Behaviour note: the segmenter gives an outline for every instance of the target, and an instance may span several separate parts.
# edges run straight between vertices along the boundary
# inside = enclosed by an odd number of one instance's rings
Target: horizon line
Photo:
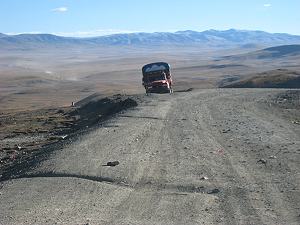
[[[228,31],[232,30],[244,32],[263,32],[273,34],[285,34],[297,36],[300,36],[300,34],[295,34],[284,32],[271,32],[263,30],[240,29],[230,28],[228,29],[209,29],[198,31],[200,30],[185,29],[187,30],[177,30],[157,31],[153,31],[123,30],[114,30],[110,29],[106,30],[81,31],[71,32],[48,32],[50,33],[37,31],[29,32],[12,32],[4,33],[0,32],[0,34],[11,36],[30,34],[34,35],[35,34],[47,34],[61,37],[72,38],[91,38],[102,37],[121,34],[125,34],[144,33],[152,34],[157,33],[173,33],[190,31],[197,32],[202,33],[200,32],[213,31]],[[98,35],[95,33],[99,33]]]

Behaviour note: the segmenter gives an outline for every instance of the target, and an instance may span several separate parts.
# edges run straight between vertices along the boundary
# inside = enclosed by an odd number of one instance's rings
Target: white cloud
[[[36,31],[32,31],[28,32],[13,32],[5,33],[5,34],[9,35],[13,35],[28,34],[41,34],[44,32]]]
[[[15,32],[5,33],[8,35],[30,34],[44,34],[49,33],[55,35],[69,37],[92,37],[108,35],[117,34],[132,33],[143,32],[145,31],[133,30],[127,30],[109,29],[98,29],[96,30],[83,31],[65,32],[45,32],[39,31],[21,32]]]
[[[84,31],[66,32],[58,32],[52,33],[59,36],[76,37],[91,37],[109,35],[114,34],[129,33],[133,33],[140,32],[142,31],[132,30],[127,30],[109,29],[99,29],[95,30]]]
[[[62,13],[68,11],[68,8],[66,7],[57,7],[59,8],[55,8],[50,11],[56,12],[58,12]]]
[[[262,6],[266,7],[271,7],[272,5],[268,3],[267,3]]]

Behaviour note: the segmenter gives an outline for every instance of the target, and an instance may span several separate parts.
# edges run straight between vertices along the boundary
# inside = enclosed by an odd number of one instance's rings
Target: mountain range
[[[300,36],[281,33],[269,33],[262,31],[252,31],[231,29],[226,31],[210,30],[199,32],[190,30],[174,32],[137,33],[119,34],[88,38],[63,37],[50,34],[30,34],[8,35],[0,33],[0,48],[29,48],[46,46],[49,47],[74,46],[143,46],[147,47],[162,46],[187,46],[214,47],[218,48],[235,47],[239,47],[250,48],[254,46],[263,46],[267,47],[281,45],[300,44]]]

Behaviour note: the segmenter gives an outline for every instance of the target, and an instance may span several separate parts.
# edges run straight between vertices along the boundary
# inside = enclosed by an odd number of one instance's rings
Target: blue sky
[[[201,31],[209,29],[218,29],[223,30],[231,28],[253,30],[262,30],[270,32],[288,33],[300,35],[300,0],[183,0],[0,0],[0,32],[13,34],[18,33],[50,33],[68,36],[94,36],[115,33],[143,31],[144,32],[188,30],[194,30]]]

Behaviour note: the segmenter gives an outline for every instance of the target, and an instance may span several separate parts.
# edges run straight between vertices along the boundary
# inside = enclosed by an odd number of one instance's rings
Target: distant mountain
[[[27,49],[47,47],[55,47],[68,46],[73,45],[71,46],[83,44],[81,42],[81,41],[74,38],[62,37],[54,35],[48,34],[21,34],[17,35],[7,35],[1,36],[0,34],[0,50],[1,48],[8,49]]]
[[[185,46],[190,45],[204,47],[214,47],[218,48],[227,47],[237,47],[250,48],[254,46],[271,46],[287,44],[300,44],[300,36],[277,33],[273,34],[261,31],[250,31],[230,29],[225,31],[211,30],[200,32],[188,30],[186,31],[180,31],[173,33],[165,32],[143,33],[118,34],[89,38],[80,38],[64,37],[48,34],[31,34],[9,35],[0,34],[0,48],[4,47],[9,48],[9,47],[18,48],[49,46],[49,47],[64,46],[68,45],[72,46],[76,45],[93,46],[150,46]]]
[[[226,59],[242,60],[257,59],[277,59],[285,57],[289,57],[298,56],[300,57],[300,45],[283,45],[279,46],[271,47],[256,51],[251,52],[244,54],[229,56],[223,57]]]
[[[39,43],[57,43],[66,42],[72,40],[72,38],[67,38],[53,35],[49,34],[20,34],[18,35],[8,35],[1,38],[0,40],[13,43],[32,43],[30,42]]]

